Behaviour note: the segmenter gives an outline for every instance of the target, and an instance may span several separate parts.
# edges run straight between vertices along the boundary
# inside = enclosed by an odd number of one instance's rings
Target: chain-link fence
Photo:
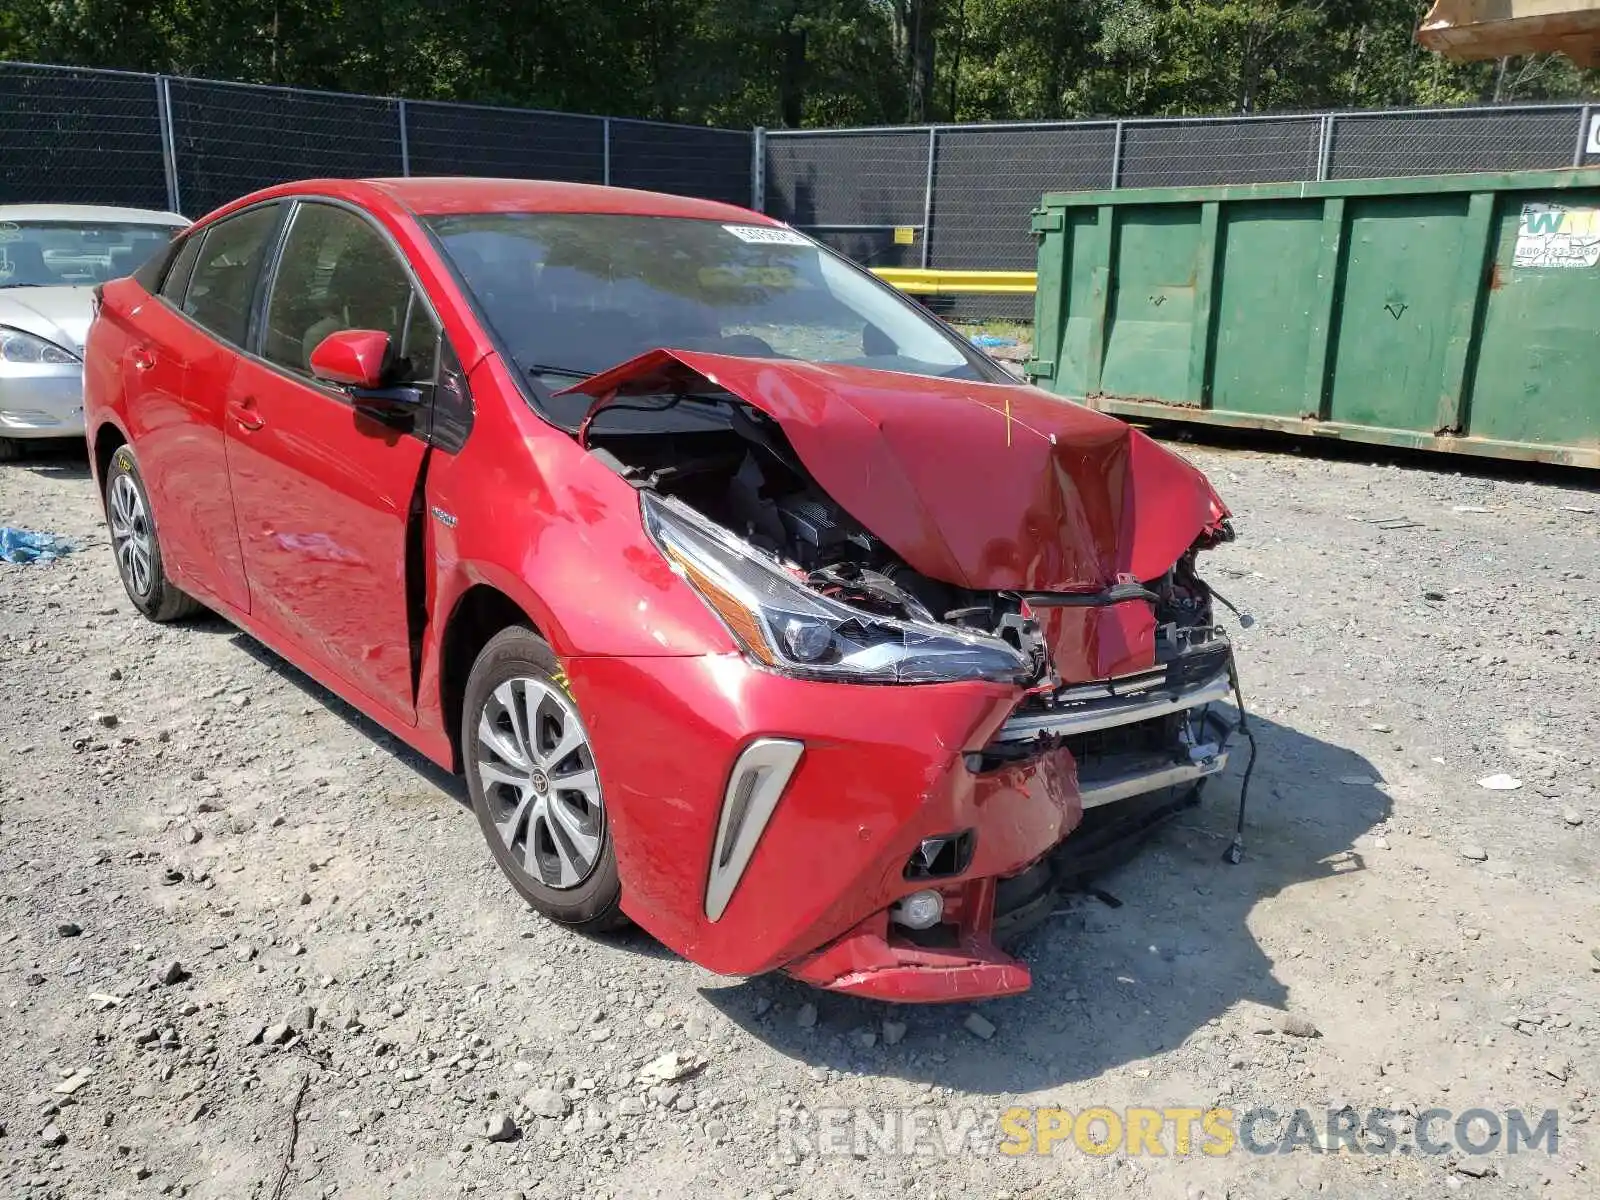
[[[930,141],[926,131],[874,130],[816,134],[802,137],[770,135],[765,141],[764,182],[766,211],[823,240],[867,266],[915,266],[920,262],[918,247],[924,239],[929,191]]]
[[[1554,106],[1502,109],[1472,109],[1411,113],[1370,113],[1343,115],[1329,121],[1326,176],[1331,179],[1556,168],[1585,165],[1587,106]],[[1599,153],[1591,161],[1600,162]]]
[[[1237,184],[1600,165],[1600,105],[1568,104],[1407,111],[809,131],[758,131],[757,144],[764,170],[759,191],[766,212],[791,222],[868,265],[1031,270],[1036,255],[1028,215],[1045,191]],[[935,302],[946,314],[963,319],[1031,317],[1031,297],[961,296]]]
[[[279,182],[303,178],[462,175],[534,178],[617,184],[751,205],[754,132],[441,102],[427,102],[141,74],[0,62],[0,202],[91,203],[172,209],[196,217],[239,195]]]
[[[180,210],[197,216],[243,194],[284,180],[329,177],[386,177],[402,174],[396,101],[373,98],[186,79],[162,79],[169,107]]]
[[[90,202],[146,208],[167,208],[169,196],[165,172],[165,129],[152,76],[0,64],[0,202]]]
[[[753,203],[752,132],[619,119],[608,120],[608,183],[619,186],[708,198],[748,207]]]
[[[1600,165],[1600,105],[1531,105],[1429,110],[801,131],[730,130],[467,104],[415,101],[109,71],[0,63],[0,202],[102,203],[174,209],[197,216],[236,196],[279,181],[319,176],[478,175],[607,183],[752,205],[802,228],[869,266],[1030,270],[1036,254],[1027,216],[1045,191],[1272,182]],[[954,316],[1022,318],[1032,315],[1030,298],[959,297],[943,303]]]

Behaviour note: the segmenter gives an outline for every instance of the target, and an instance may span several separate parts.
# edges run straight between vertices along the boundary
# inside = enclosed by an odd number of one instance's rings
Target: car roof
[[[459,177],[411,177],[368,180],[420,216],[485,212],[538,212],[593,213],[749,221],[754,214],[735,205],[689,197],[632,189],[560,181]],[[760,223],[777,223],[760,216]]]
[[[0,221],[18,222],[29,221],[96,222],[187,226],[190,222],[187,218],[177,213],[156,210],[110,206],[67,204],[14,204],[0,206]]]
[[[245,198],[251,200],[298,195],[328,195],[356,202],[370,201],[370,188],[418,216],[496,212],[587,213],[692,218],[769,225],[781,224],[771,218],[731,204],[683,196],[591,184],[539,180],[461,177],[409,177],[356,180],[319,179],[281,185]]]

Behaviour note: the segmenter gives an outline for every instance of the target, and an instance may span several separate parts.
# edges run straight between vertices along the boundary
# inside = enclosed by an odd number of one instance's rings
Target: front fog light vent
[[[733,768],[724,795],[706,888],[705,914],[713,923],[721,918],[803,753],[803,743],[787,739],[766,738],[753,741],[740,755]]]
[[[970,864],[975,840],[975,832],[969,829],[955,834],[940,835],[923,839],[906,864],[902,876],[909,881],[955,877],[965,871]]]
[[[943,914],[943,898],[939,892],[925,889],[906,896],[890,908],[890,919],[895,923],[914,930],[926,930],[939,923]]]

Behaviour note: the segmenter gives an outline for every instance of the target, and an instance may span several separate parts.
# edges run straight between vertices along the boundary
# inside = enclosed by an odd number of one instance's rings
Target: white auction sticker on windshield
[[[808,246],[812,243],[803,235],[791,229],[780,227],[737,225],[724,225],[723,228],[744,242],[752,244],[766,244]]]

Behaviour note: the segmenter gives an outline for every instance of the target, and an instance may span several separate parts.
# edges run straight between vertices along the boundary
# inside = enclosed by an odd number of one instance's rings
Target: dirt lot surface
[[[1207,556],[1202,569],[1256,624],[1235,634],[1260,741],[1244,864],[1223,865],[1243,753],[1206,799],[1101,885],[1111,900],[1075,896],[1022,944],[1036,981],[1027,997],[973,1006],[899,1009],[812,992],[779,977],[725,980],[675,958],[638,933],[596,943],[551,927],[526,910],[493,868],[459,783],[430,768],[304,677],[216,619],[158,628],[139,618],[120,590],[86,469],[70,456],[0,468],[0,522],[73,536],[82,551],[52,566],[0,566],[0,1124],[0,1195],[35,1197],[854,1196],[961,1197],[1592,1197],[1600,1193],[1600,495],[1563,476],[1518,478],[1234,450],[1189,449],[1237,511],[1240,541]],[[1070,1136],[1048,1156],[995,1154],[996,1132],[962,1138],[963,1124],[1012,1105],[1311,1110],[1317,1131],[1259,1123],[1253,1140],[1284,1153],[1177,1154],[1084,1153]],[[1556,1112],[1557,1152],[1410,1154],[1415,1115],[1430,1109]],[[1360,1153],[1325,1134],[1327,1111],[1397,1109],[1395,1153]],[[861,1128],[898,1130],[912,1154],[854,1143]],[[1478,781],[1503,772],[1522,785],[1493,791]],[[1449,1117],[1429,1128],[1433,1144],[1453,1138]]]

